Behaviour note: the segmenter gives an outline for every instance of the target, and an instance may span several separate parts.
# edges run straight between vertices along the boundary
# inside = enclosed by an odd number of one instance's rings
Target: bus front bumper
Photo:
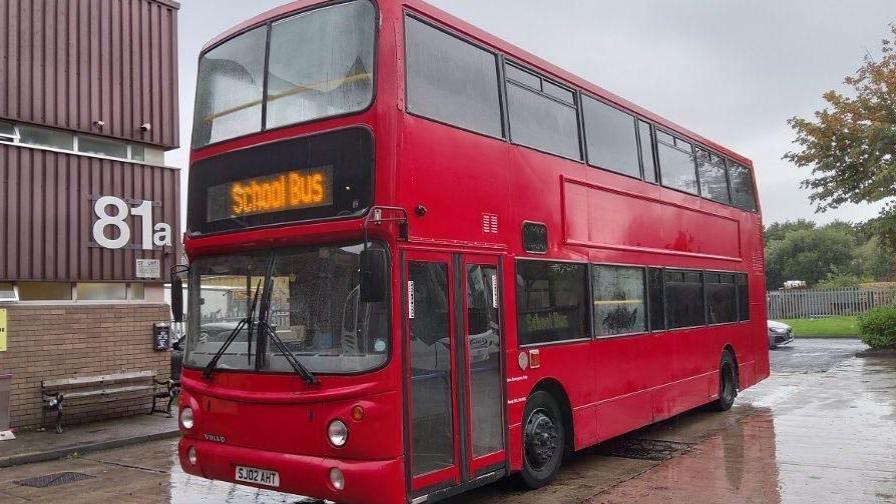
[[[182,438],[179,444],[178,451],[181,466],[186,473],[211,479],[349,504],[390,504],[406,502],[405,477],[402,468],[402,459],[363,461],[345,460],[265,451],[233,446],[190,438]],[[269,471],[276,471],[279,475],[279,486],[275,487],[236,481],[236,466],[247,467]],[[344,488],[338,491],[331,482],[330,471],[334,468],[340,469],[344,477]],[[188,449],[195,448],[196,463],[192,465],[188,459]]]

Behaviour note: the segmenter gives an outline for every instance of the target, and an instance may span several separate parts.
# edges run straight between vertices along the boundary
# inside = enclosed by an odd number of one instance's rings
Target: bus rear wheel
[[[725,351],[722,356],[720,365],[719,386],[719,397],[713,404],[714,409],[718,411],[726,411],[731,408],[737,395],[737,367],[734,359],[729,351]]]
[[[566,433],[562,415],[559,407],[552,395],[544,391],[537,391],[530,396],[526,404],[523,427],[523,443],[524,453],[523,468],[517,478],[518,483],[521,487],[531,489],[539,488],[551,482],[556,476],[561,465],[566,443]]]

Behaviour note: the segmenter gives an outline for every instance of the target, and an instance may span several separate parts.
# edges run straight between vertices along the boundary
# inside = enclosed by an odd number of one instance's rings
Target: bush
[[[875,349],[890,348],[896,348],[896,307],[880,307],[870,310],[858,318],[858,324],[861,337],[863,342]]]

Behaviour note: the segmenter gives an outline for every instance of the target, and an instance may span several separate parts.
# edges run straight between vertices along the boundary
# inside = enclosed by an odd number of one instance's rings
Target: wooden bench
[[[158,412],[166,413],[171,417],[171,406],[179,391],[173,380],[160,380],[156,379],[157,371],[139,371],[93,376],[84,376],[64,379],[42,380],[41,385],[43,398],[42,419],[41,426],[46,425],[46,413],[56,411],[56,422],[55,429],[58,434],[63,432],[62,420],[65,400],[89,398],[103,399],[113,396],[126,395],[137,396],[143,393],[151,393],[153,401],[150,414]],[[165,410],[157,410],[157,400],[167,398],[168,402]]]

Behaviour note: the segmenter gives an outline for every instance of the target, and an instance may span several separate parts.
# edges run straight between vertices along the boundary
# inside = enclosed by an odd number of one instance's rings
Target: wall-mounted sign
[[[135,266],[136,272],[135,276],[138,278],[157,279],[161,276],[161,269],[160,260],[156,259],[136,259],[136,264]]]
[[[209,222],[230,218],[331,205],[333,204],[333,167],[327,166],[308,170],[296,170],[236,181],[210,187],[207,191],[207,215]]]
[[[92,226],[92,240],[101,247],[111,249],[120,249],[126,247],[131,241],[131,229],[126,220],[129,215],[140,218],[140,228],[141,238],[140,247],[144,250],[151,250],[172,244],[172,225],[165,223],[159,223],[153,224],[153,201],[142,200],[131,206],[123,199],[112,196],[101,196],[94,202],[94,212],[98,219]]]
[[[7,309],[0,309],[0,352],[3,352],[7,351]]]

